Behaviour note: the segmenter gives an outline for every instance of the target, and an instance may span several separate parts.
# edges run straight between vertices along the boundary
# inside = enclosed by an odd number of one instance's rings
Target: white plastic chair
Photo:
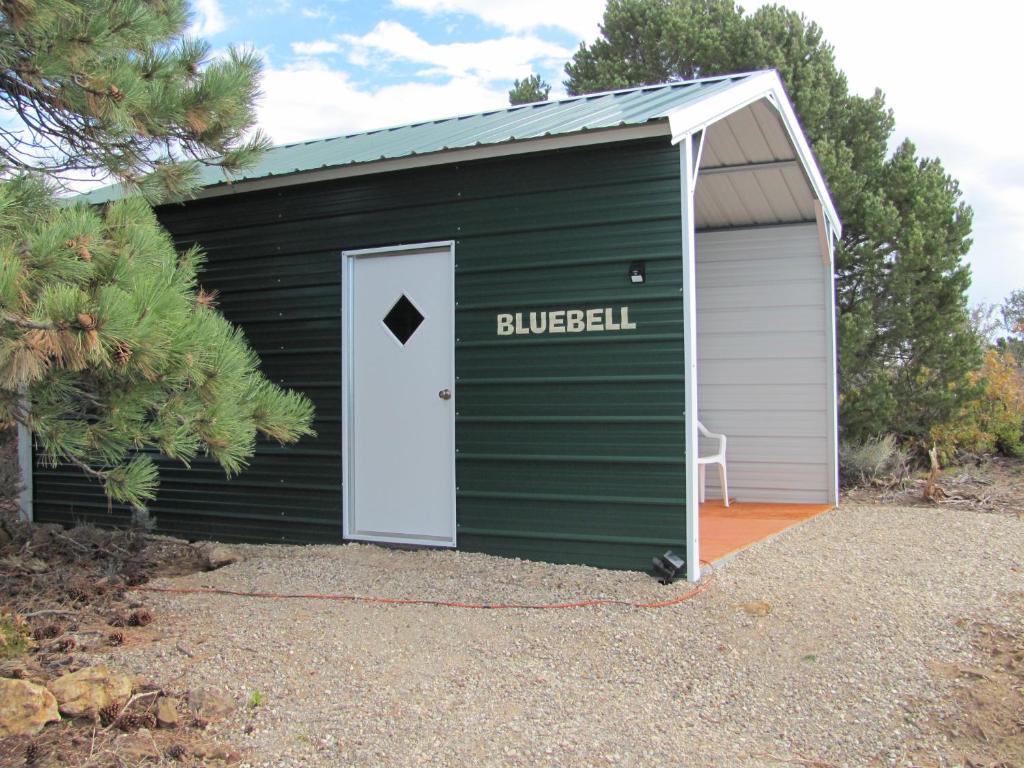
[[[726,457],[726,445],[727,439],[725,435],[710,432],[698,419],[697,426],[700,433],[705,438],[717,440],[718,444],[717,452],[711,455],[697,458],[699,478],[699,502],[705,502],[705,494],[706,468],[708,464],[717,464],[719,469],[719,477],[722,490],[722,496],[725,508],[729,506],[729,500],[727,480]]]

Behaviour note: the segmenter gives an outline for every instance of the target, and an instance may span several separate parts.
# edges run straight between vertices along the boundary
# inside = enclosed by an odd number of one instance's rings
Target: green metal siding
[[[161,209],[161,218],[182,245],[198,241],[210,255],[202,284],[220,291],[224,315],[243,326],[271,379],[306,392],[316,402],[318,437],[287,448],[262,444],[251,468],[230,482],[209,462],[197,462],[192,471],[166,466],[155,511],[161,531],[229,540],[337,541],[341,539],[340,258],[341,250],[453,239],[456,243],[456,370],[457,519],[459,548],[558,562],[582,562],[609,567],[647,568],[652,555],[670,546],[681,552],[685,541],[685,485],[679,152],[662,139],[365,177],[212,199]],[[496,336],[496,313],[626,305],[637,329],[617,332],[532,336]],[[108,519],[106,500],[68,471],[36,468],[35,509],[39,520]],[[636,259],[647,262],[647,283],[637,286],[627,280],[627,266]]]

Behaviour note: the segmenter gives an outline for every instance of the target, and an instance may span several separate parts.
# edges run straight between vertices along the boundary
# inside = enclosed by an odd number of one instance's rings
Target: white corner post
[[[18,457],[20,472],[21,487],[19,494],[19,509],[21,520],[28,522],[33,522],[33,489],[32,466],[32,433],[26,426],[18,423]]]
[[[821,202],[816,199],[814,204],[823,264],[827,271],[824,280],[826,294],[824,303],[827,314],[825,327],[828,333],[825,352],[826,357],[828,396],[826,401],[829,409],[828,420],[827,467],[829,474],[829,503],[838,505],[839,499],[838,435],[839,431],[838,412],[838,372],[835,281],[834,249],[836,233],[825,213]]]
[[[697,477],[697,457],[698,445],[697,422],[698,393],[697,370],[696,285],[696,256],[694,206],[694,196],[704,136],[703,130],[685,136],[679,143],[680,153],[682,255],[683,329],[685,381],[684,386],[686,474],[686,549],[687,579],[695,583],[701,578],[701,566],[699,540],[699,501]]]

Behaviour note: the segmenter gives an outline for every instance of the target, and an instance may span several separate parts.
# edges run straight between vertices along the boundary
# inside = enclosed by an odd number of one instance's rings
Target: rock
[[[139,730],[119,737],[115,743],[115,752],[119,757],[128,759],[132,765],[141,764],[150,759],[161,757],[161,752],[155,741],[151,732],[145,728],[140,728]]]
[[[70,717],[88,717],[97,718],[101,709],[113,703],[124,705],[132,694],[133,684],[129,676],[111,672],[106,666],[94,666],[61,676],[47,685],[56,698],[61,713]]]
[[[180,715],[178,711],[178,699],[171,697],[162,697],[158,699],[156,707],[156,719],[158,727],[169,728],[176,728],[180,723]]]
[[[223,719],[233,713],[236,705],[230,699],[219,693],[208,689],[201,689],[189,692],[188,697],[188,709],[195,719],[208,723]]]
[[[241,761],[241,754],[227,745],[215,743],[209,744],[199,744],[193,748],[193,754],[205,760],[220,761],[229,765],[234,764]]]
[[[0,678],[0,738],[18,735],[29,735],[38,733],[46,723],[60,720],[57,701],[52,693],[42,686],[23,680]]]
[[[239,561],[242,559],[240,555],[232,549],[223,545],[212,542],[200,542],[192,545],[196,552],[203,558],[206,570],[215,570]]]
[[[32,529],[31,542],[33,548],[41,548],[50,545],[59,533],[63,531],[63,527],[58,524],[51,523],[49,524],[35,524]]]
[[[740,605],[743,611],[750,615],[757,616],[765,616],[771,613],[774,607],[769,603],[765,601],[751,601]]]

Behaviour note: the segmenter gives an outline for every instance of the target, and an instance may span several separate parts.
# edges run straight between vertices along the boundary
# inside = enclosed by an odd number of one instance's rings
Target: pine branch
[[[72,454],[68,454],[63,457],[72,464],[80,469],[89,476],[97,480],[106,481],[108,477],[108,473],[94,469],[86,463]]]
[[[25,3],[0,2],[0,110],[8,119],[0,129],[0,164],[11,174],[0,179],[0,281],[0,413],[31,430],[46,460],[76,467],[88,477],[101,482],[108,497],[143,511],[159,485],[154,449],[185,464],[200,453],[214,457],[229,475],[244,469],[255,452],[257,432],[287,443],[311,434],[312,404],[305,396],[276,388],[259,373],[259,361],[240,331],[225,320],[195,277],[203,256],[195,250],[180,255],[145,200],[130,197],[102,209],[58,204],[53,198],[55,185],[83,170],[108,174],[152,202],[194,190],[201,166],[218,166],[227,174],[253,163],[269,142],[254,128],[260,62],[255,53],[231,49],[226,57],[210,61],[208,44],[182,36],[189,19],[187,0],[78,0],[35,0]]]
[[[7,322],[20,328],[32,330],[46,330],[50,331],[58,329],[58,326],[49,322],[31,320],[27,318],[7,312],[1,312],[0,318]]]

